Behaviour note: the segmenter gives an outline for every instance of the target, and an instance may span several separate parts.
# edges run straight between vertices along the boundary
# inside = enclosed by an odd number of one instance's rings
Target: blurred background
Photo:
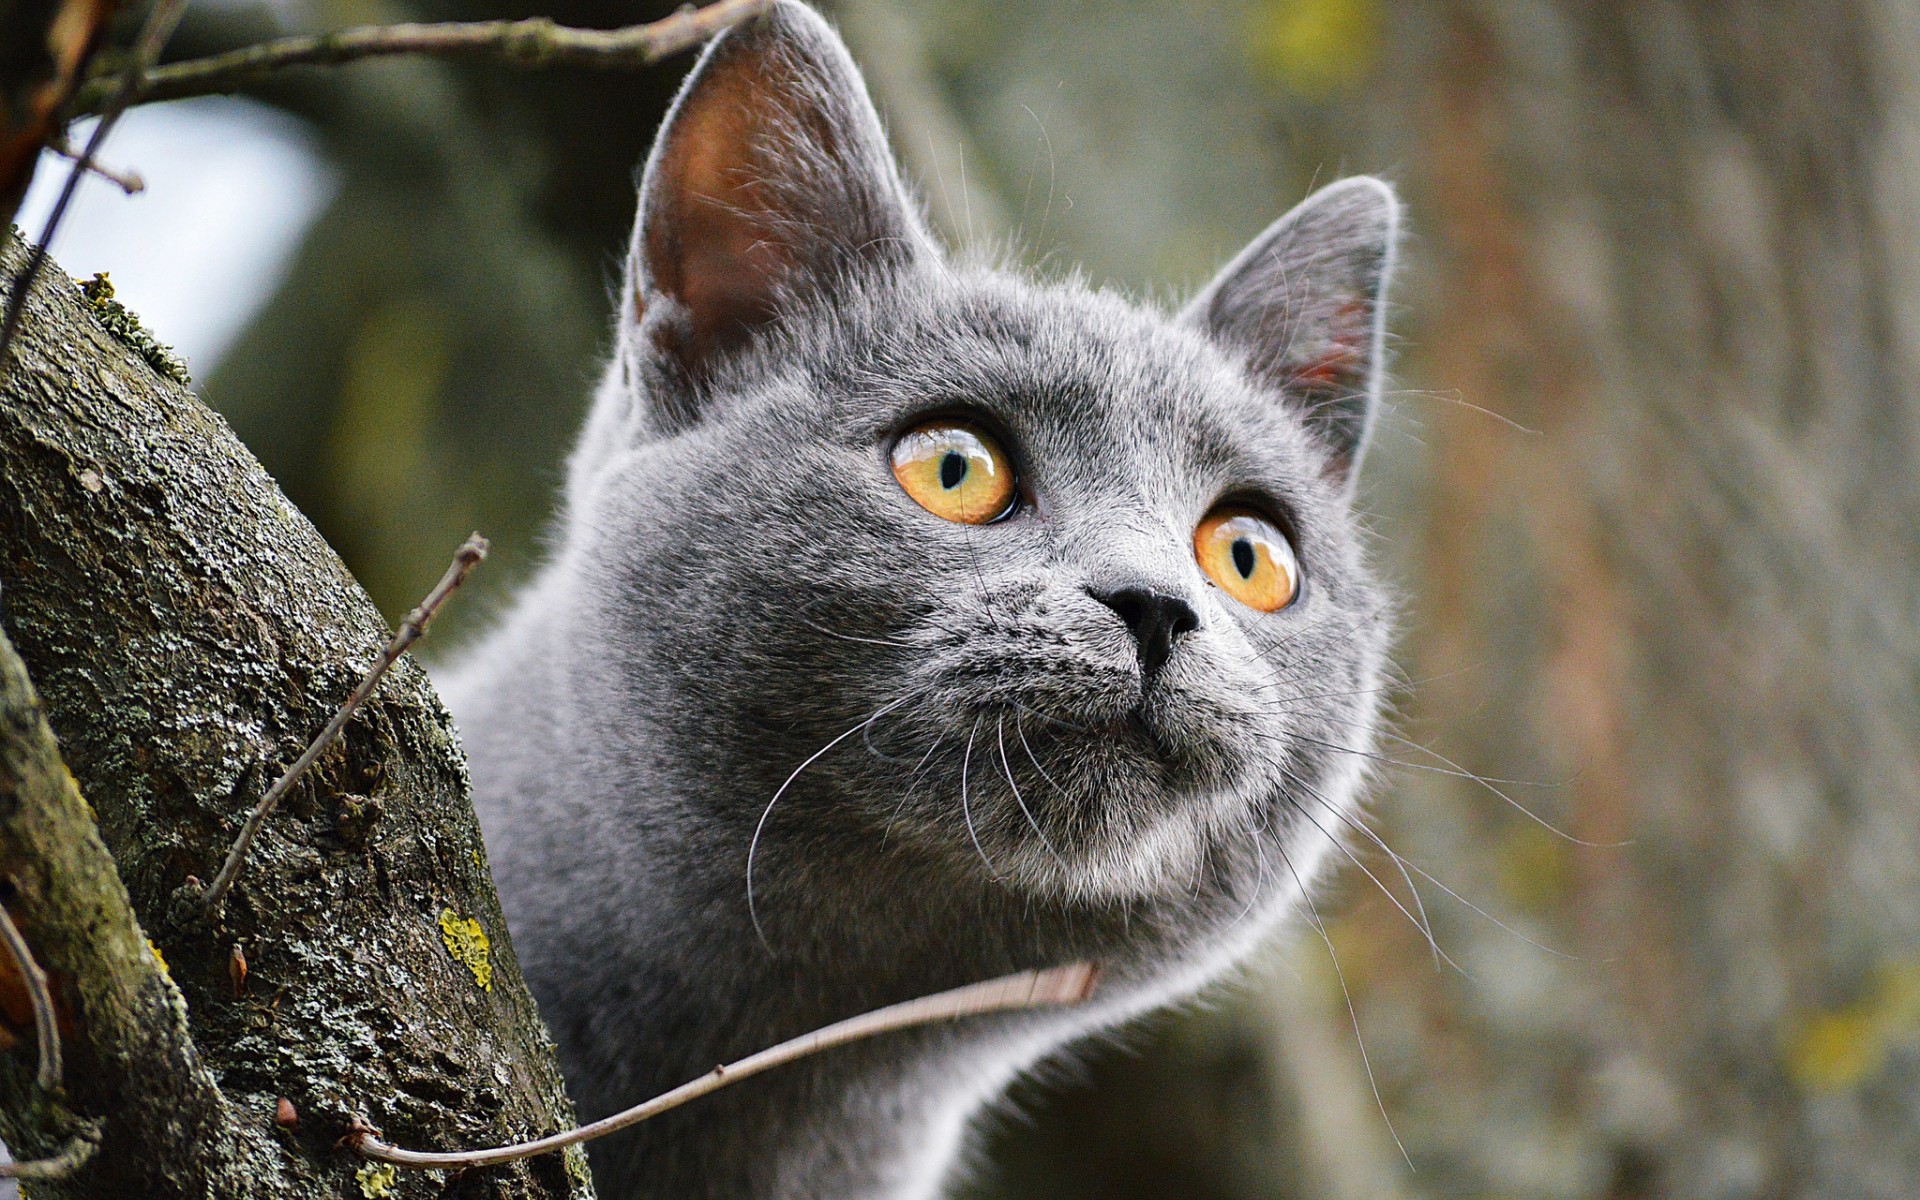
[[[1371,813],[1377,834],[1318,904],[1326,938],[1303,924],[1230,985],[1091,1052],[990,1119],[965,1196],[987,1198],[1910,1198],[1920,1193],[1920,192],[1920,6],[1900,0],[842,0],[827,5],[859,57],[935,223],[953,240],[1173,302],[1315,184],[1362,170],[1395,179],[1411,207],[1411,234],[1394,294],[1395,380],[1363,484],[1379,557],[1404,594],[1395,723]],[[493,536],[497,553],[445,624],[480,620],[535,563],[561,460],[598,367],[641,154],[688,58],[641,76],[391,61],[288,77],[253,94],[135,111],[103,156],[149,179],[136,199],[94,180],[54,252],[73,275],[105,269],[393,617],[417,600],[471,527]],[[618,25],[664,14],[655,0],[196,1],[170,53],[184,58],[281,32],[374,21],[548,15],[573,24]],[[1413,919],[1423,915],[1453,967],[1435,956]]]

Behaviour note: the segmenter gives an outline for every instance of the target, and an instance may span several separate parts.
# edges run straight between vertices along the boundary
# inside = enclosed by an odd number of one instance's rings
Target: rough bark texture
[[[250,1175],[250,1146],[187,1034],[185,1004],[143,936],[106,849],[58,751],[23,665],[0,632],[0,892],[48,979],[64,1052],[63,1091],[50,1097],[34,1084],[37,1060],[28,1007],[10,960],[0,966],[7,983],[4,1013],[11,1052],[0,1058],[0,1131],[17,1158],[54,1158],[69,1147],[89,1113],[99,1120],[91,1136],[116,1148],[112,1154],[92,1154],[70,1181],[72,1194],[119,1195],[241,1191]],[[198,1148],[191,1156],[177,1152],[183,1142]]]
[[[336,708],[389,635],[378,615],[332,552],[217,417],[110,334],[67,279],[51,270],[36,291],[0,396],[0,621],[20,651],[147,934],[163,952],[233,1140],[206,1144],[173,1129],[164,1163],[147,1162],[139,1189],[99,1190],[91,1179],[134,1178],[136,1146],[107,1140],[95,1172],[67,1189],[69,1195],[382,1195],[382,1178],[333,1146],[350,1116],[363,1112],[395,1142],[435,1149],[490,1144],[548,1133],[572,1121],[549,1045],[524,988],[496,902],[451,723],[421,670],[405,660],[267,824],[218,923],[208,924],[192,901],[187,877],[210,878],[251,804]],[[400,1175],[391,1195],[582,1196],[590,1193],[579,1157],[554,1156],[460,1176]],[[167,1127],[177,1110],[133,1106],[120,1119]],[[281,1096],[301,1115],[297,1133],[273,1125]],[[0,265],[10,277],[23,255],[10,238]],[[239,944],[249,967],[239,988],[229,962]]]

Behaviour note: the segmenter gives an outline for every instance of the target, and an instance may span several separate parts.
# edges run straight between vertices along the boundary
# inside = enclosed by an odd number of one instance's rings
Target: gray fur
[[[1258,366],[1251,287],[1348,287],[1376,307],[1388,264],[1392,197],[1377,183],[1330,189],[1344,214],[1366,189],[1388,218],[1330,248],[1292,238],[1288,279],[1232,267],[1183,321],[1074,284],[1041,284],[945,261],[900,187],[857,76],[828,27],[801,5],[787,3],[711,48],[661,138],[665,145],[713,63],[775,53],[798,92],[769,105],[754,143],[767,188],[739,209],[785,247],[762,281],[764,316],[691,352],[660,324],[705,317],[676,311],[642,227],[616,352],[571,469],[553,557],[507,618],[443,683],[467,739],[475,787],[512,933],[584,1115],[601,1116],[765,1045],[876,1006],[1016,970],[1093,958],[1108,972],[1100,996],[1085,1009],[982,1019],[835,1051],[717,1094],[593,1148],[604,1196],[861,1199],[934,1195],[972,1112],[1026,1066],[1070,1039],[1189,994],[1232,962],[1299,899],[1354,805],[1374,727],[1386,632],[1347,496],[1358,436],[1331,437],[1306,397]],[[1028,499],[1009,519],[979,527],[943,523],[902,494],[887,466],[891,439],[927,414],[963,412],[997,430],[1016,459]],[[1210,585],[1193,560],[1192,529],[1227,496],[1260,496],[1290,528],[1307,583],[1297,604],[1262,616]],[[1185,599],[1200,619],[1144,688],[1133,636],[1093,593],[1127,586]],[[659,192],[660,150],[643,185],[643,221],[674,222],[676,198]],[[1318,229],[1312,200],[1288,219]],[[820,203],[821,188],[860,204]]]

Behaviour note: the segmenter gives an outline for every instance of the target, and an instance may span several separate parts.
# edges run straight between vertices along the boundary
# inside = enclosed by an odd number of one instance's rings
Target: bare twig
[[[442,578],[419,604],[406,615],[395,635],[364,675],[359,685],[307,748],[270,788],[255,807],[203,897],[206,913],[217,913],[264,822],[299,778],[336,740],[394,663],[422,636],[439,608],[488,552],[488,541],[476,532],[462,544]]]
[[[606,30],[564,27],[547,18],[496,21],[362,26],[325,34],[287,37],[200,59],[174,63],[146,74],[133,102],[154,102],[240,90],[286,68],[337,65],[381,56],[486,57],[525,68],[564,64],[606,69],[638,69],[698,44],[729,26],[768,8],[772,0],[720,0],[700,9],[684,9],[654,23]],[[75,103],[85,113],[106,96],[89,85]]]
[[[53,237],[64,218],[82,176],[93,168],[98,149],[130,103],[184,14],[187,0],[158,0],[137,39],[129,60],[100,111],[100,118],[80,155],[74,162],[25,268],[14,281],[0,325],[0,378],[6,374],[9,353],[28,296],[43,267]]]
[[[1063,967],[1024,972],[897,1004],[835,1023],[718,1068],[673,1090],[601,1120],[544,1138],[509,1146],[458,1152],[423,1152],[397,1148],[382,1141],[372,1127],[358,1120],[349,1131],[346,1144],[364,1157],[409,1168],[450,1169],[494,1165],[559,1150],[616,1132],[745,1078],[823,1050],[895,1030],[989,1012],[1077,1004],[1090,997],[1098,981],[1098,968],[1086,962]]]
[[[116,169],[96,161],[85,165],[88,171],[120,188],[127,195],[139,194],[145,190],[145,181],[136,171]],[[75,149],[63,134],[47,141],[46,148],[72,162],[79,163],[83,152]]]
[[[101,1139],[100,1127],[89,1122],[85,1124],[60,1153],[48,1159],[0,1163],[0,1178],[33,1179],[59,1179],[69,1174],[87,1161],[99,1146]]]
[[[0,940],[4,941],[15,962],[32,1005],[38,1043],[38,1064],[37,1083],[42,1090],[51,1091],[59,1087],[62,1074],[61,1052],[56,1019],[46,975],[33,956],[25,939],[4,908],[0,906]]]

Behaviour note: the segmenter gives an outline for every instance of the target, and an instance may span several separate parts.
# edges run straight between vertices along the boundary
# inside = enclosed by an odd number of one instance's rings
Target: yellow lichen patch
[[[170,975],[170,968],[160,948],[149,938],[147,943],[154,958],[164,973]]]
[[[1375,63],[1380,40],[1379,0],[1268,0],[1254,9],[1248,31],[1248,51],[1256,67],[1298,94],[1314,100],[1361,80]]]
[[[1885,1046],[1868,1014],[1850,1008],[1838,1011],[1818,1013],[1802,1021],[1785,1046],[1785,1064],[1788,1074],[1800,1085],[1814,1091],[1836,1091],[1852,1087],[1874,1073],[1884,1058]]]
[[[368,1200],[382,1200],[393,1195],[397,1172],[394,1165],[385,1163],[368,1163],[357,1171],[355,1177],[362,1195]]]
[[[451,956],[470,970],[479,986],[484,990],[491,990],[492,966],[490,956],[490,941],[478,921],[471,918],[461,918],[452,908],[443,908],[438,920],[443,942]]]
[[[1920,963],[1900,962],[1882,966],[1871,989],[1856,1002],[1837,1009],[1816,1012],[1798,1019],[1782,1039],[1783,1064],[1790,1079],[1811,1091],[1836,1091],[1854,1087],[1875,1075],[1885,1063],[1894,1044],[1920,1038]]]

